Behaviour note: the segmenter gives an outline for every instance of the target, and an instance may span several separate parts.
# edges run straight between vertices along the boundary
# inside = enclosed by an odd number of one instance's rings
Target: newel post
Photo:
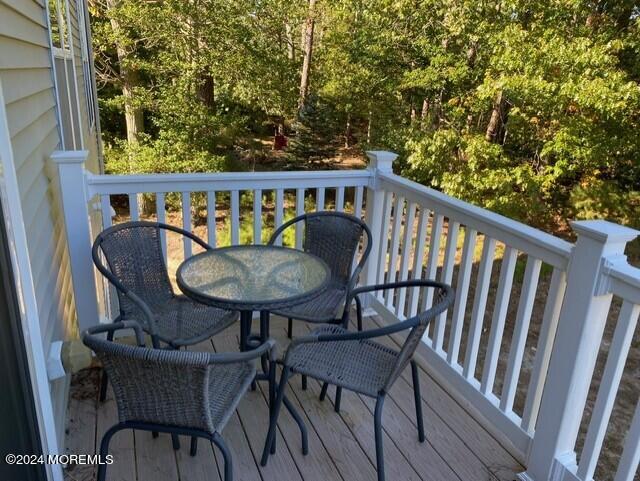
[[[81,331],[99,322],[99,311],[94,271],[91,253],[92,244],[88,206],[88,198],[84,164],[88,155],[88,151],[56,151],[51,156],[52,161],[57,164],[60,186],[60,191],[70,262],[75,303],[79,330]]]
[[[382,240],[382,227],[385,193],[380,187],[379,174],[384,173],[391,174],[393,161],[398,157],[396,153],[384,151],[367,151],[366,154],[369,159],[369,164],[368,169],[371,174],[369,185],[367,188],[365,220],[372,233],[372,248],[368,259],[365,265],[361,282],[366,285],[374,285],[377,281],[378,265]]]
[[[601,271],[607,262],[623,256],[626,244],[637,237],[639,232],[623,226],[600,220],[573,222],[572,226],[578,236],[568,267],[566,292],[558,323],[558,328],[552,353],[534,437],[527,461],[527,471],[519,476],[521,480],[546,481],[554,479],[561,471],[562,466],[570,468],[576,465],[576,457],[574,448],[598,353],[612,297],[600,284]]]

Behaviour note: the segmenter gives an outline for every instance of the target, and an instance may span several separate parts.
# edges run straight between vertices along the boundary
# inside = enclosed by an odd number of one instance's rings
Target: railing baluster
[[[496,240],[485,235],[477,279],[471,316],[463,369],[463,375],[469,380],[474,378],[476,365],[486,306],[496,248]],[[513,270],[511,276],[507,276],[508,268],[505,268],[505,259],[511,259],[506,251],[503,260],[503,264],[502,271],[507,278],[512,279]],[[499,297],[504,294],[504,290],[499,287],[497,292]],[[515,267],[515,255],[513,258],[513,267]]]
[[[274,226],[274,230],[281,226],[283,223],[284,199],[284,193],[283,189],[278,189],[275,191],[276,197],[275,203]],[[275,240],[275,245],[282,245],[282,235]]]
[[[165,193],[159,191],[156,195],[156,211],[157,221],[160,223],[166,223],[165,197]],[[167,244],[166,233],[164,229],[160,229],[160,235],[161,245],[165,262],[165,266],[167,263]]]
[[[132,194],[128,194],[129,202],[129,206],[131,221],[138,221],[139,219],[139,213],[138,194],[134,193]]]
[[[101,206],[102,224],[103,229],[107,229],[107,228],[112,226],[112,210],[110,198],[110,195],[100,195],[101,202]]]
[[[216,222],[216,191],[208,191],[207,194],[207,226],[208,242],[212,247],[216,248],[216,231],[217,227]]]
[[[457,249],[457,241],[459,232],[460,224],[449,219],[448,224],[447,241],[445,251],[445,255],[443,267],[440,278],[441,282],[447,284],[451,284],[455,262],[455,257]],[[433,348],[438,352],[442,351],[444,339],[446,320],[448,311],[444,311],[436,318],[433,335]]]
[[[191,226],[191,199],[190,192],[182,192],[182,207],[183,229],[190,233],[192,229]],[[192,256],[192,241],[187,237],[183,235],[183,251],[185,260],[186,259]]]
[[[344,210],[344,201],[345,191],[344,187],[338,187],[336,190],[336,201],[335,210],[339,212],[345,211]]]
[[[422,271],[426,240],[426,233],[428,221],[430,213],[428,209],[427,209],[420,205],[420,215],[416,238],[416,246],[414,256],[414,260],[412,272],[412,279],[420,279],[422,276]],[[420,288],[416,287],[410,289],[408,317],[416,316],[417,312],[419,300]]]
[[[354,216],[360,219],[362,216],[363,200],[364,188],[361,186],[357,186],[355,190],[354,207]]]
[[[633,481],[639,466],[640,460],[640,402],[637,402],[636,409],[631,424],[626,436],[625,443],[622,454],[619,461],[618,468],[614,481]]]
[[[549,361],[556,333],[560,311],[566,287],[566,272],[558,269],[554,268],[550,283],[535,357],[526,398],[521,427],[527,432],[534,431],[548,369]]]
[[[456,287],[456,296],[452,318],[448,350],[447,359],[450,364],[457,364],[464,320],[467,302],[475,248],[477,237],[477,231],[468,227],[465,230],[465,235],[464,244],[461,261],[458,273],[458,279]]]
[[[528,255],[523,284],[519,300],[515,326],[511,346],[507,363],[507,370],[501,396],[500,408],[505,412],[511,412],[513,408],[517,387],[522,365],[531,316],[537,288],[541,266],[541,260]]]
[[[489,339],[485,359],[481,384],[481,391],[486,395],[490,393],[493,388],[503,335],[505,322],[508,310],[517,258],[518,253],[517,250],[507,246],[503,255],[499,280],[490,331]]]
[[[393,192],[385,192],[382,226],[381,228],[379,258],[377,263],[378,273],[376,282],[380,284],[385,282],[385,278],[387,262],[387,258],[389,245],[389,229],[391,218],[391,212],[393,204]],[[376,295],[382,303],[384,298],[382,291],[377,291]]]
[[[362,186],[358,186],[355,191],[354,200],[354,216],[361,220],[362,217],[363,197],[364,189]],[[352,272],[355,268],[359,260],[359,256],[355,256],[352,263]],[[365,247],[361,244],[358,250],[359,251]],[[362,281],[365,279],[361,279],[361,283]]]
[[[400,196],[396,196],[393,210],[394,220],[391,233],[390,252],[390,258],[389,262],[386,283],[395,282],[397,271],[397,267],[398,253],[402,223],[404,212],[404,197]],[[395,290],[390,289],[385,291],[385,304],[393,311],[393,305]]]
[[[316,189],[316,211],[323,211],[325,208],[325,189],[324,187],[320,187]]]
[[[434,212],[432,220],[427,267],[426,279],[435,280],[438,266],[440,246],[444,221],[444,216]],[[425,311],[429,309],[432,305],[433,299],[433,289],[428,288],[424,294],[422,304],[422,310]]]
[[[609,349],[605,367],[598,390],[597,398],[591,416],[586,438],[578,466],[577,474],[580,479],[591,480],[595,471],[613,407],[620,383],[640,312],[640,306],[624,300],[618,318],[614,334]]]
[[[101,276],[98,282],[102,289],[104,302],[105,312],[106,317],[110,319],[112,318],[112,313],[116,310],[115,301],[117,298],[115,290],[105,278]],[[112,211],[110,195],[100,195],[102,223],[103,230],[112,226]],[[105,261],[104,256],[100,255],[104,263]]]
[[[253,202],[253,240],[254,244],[262,244],[262,189],[255,189],[253,195],[254,195]]]
[[[231,231],[230,235],[231,241],[231,245],[235,245],[239,244],[239,190],[231,190],[231,204],[230,208],[231,220],[231,225],[230,227]]]
[[[404,232],[404,236],[402,248],[399,279],[403,281],[407,280],[409,274],[408,270],[410,256],[412,252],[413,236],[413,228],[417,206],[415,203],[411,202],[408,207],[405,219]],[[398,293],[398,299],[396,309],[396,315],[402,319],[405,317],[405,312],[406,288],[401,288]]]
[[[305,188],[298,188],[296,191],[296,216],[304,215],[305,209]],[[302,249],[303,243],[303,230],[304,226],[302,222],[298,222],[295,226],[295,243],[296,249]]]

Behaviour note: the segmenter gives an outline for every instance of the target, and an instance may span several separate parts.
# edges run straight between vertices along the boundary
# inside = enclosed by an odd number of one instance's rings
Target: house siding
[[[52,341],[65,340],[77,336],[76,316],[71,285],[71,275],[58,187],[57,173],[49,158],[52,152],[61,148],[61,142],[57,111],[45,4],[34,0],[0,0],[0,73],[24,219],[38,306],[44,353],[48,352]],[[74,72],[79,95],[81,133],[85,149],[90,152],[87,168],[95,172],[99,170],[95,129],[88,129],[88,118],[85,94],[80,41],[75,0],[69,1],[72,26],[71,35],[76,66]],[[58,437],[61,442],[64,438],[64,419],[69,381],[64,379],[50,385],[57,421]]]

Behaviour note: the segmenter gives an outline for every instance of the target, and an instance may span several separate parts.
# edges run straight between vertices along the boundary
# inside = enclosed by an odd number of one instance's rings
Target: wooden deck
[[[309,455],[301,454],[299,430],[285,409],[280,416],[277,451],[264,469],[258,465],[268,425],[268,411],[265,386],[247,394],[222,434],[231,448],[234,461],[234,479],[242,481],[278,480],[287,481],[370,481],[376,479],[373,422],[374,400],[348,392],[343,393],[341,413],[337,415],[333,409],[331,388],[325,402],[318,401],[320,385],[310,378],[308,391],[301,390],[299,375],[290,382],[289,397],[303,415],[309,431]],[[388,481],[408,480],[443,481],[514,481],[516,473],[523,470],[522,466],[422,369],[420,374],[427,441],[423,444],[418,443],[410,373],[408,369],[404,376],[395,384],[385,405],[383,416],[386,472]],[[210,445],[201,440],[197,456],[189,457],[189,439],[182,438],[182,449],[174,452],[168,434],[154,440],[149,432],[120,432],[113,437],[110,451],[115,461],[107,470],[107,481],[214,481],[222,479],[222,456]],[[75,376],[70,397],[66,448],[68,453],[95,454],[103,433],[118,420],[116,406],[111,391],[104,403],[97,402],[98,370],[87,370]],[[197,348],[222,351],[237,349],[237,330],[233,328]],[[68,481],[95,480],[95,468],[91,466],[73,466],[65,472]],[[271,334],[282,345],[286,345],[285,320],[273,317]],[[294,335],[308,331],[304,323],[295,323]],[[368,318],[364,321],[369,328],[377,326],[378,318]]]

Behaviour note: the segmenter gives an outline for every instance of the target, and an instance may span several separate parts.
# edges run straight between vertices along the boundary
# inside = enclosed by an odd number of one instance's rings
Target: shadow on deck
[[[309,432],[309,455],[301,454],[299,430],[285,410],[280,417],[276,454],[270,457],[267,467],[259,467],[259,460],[268,426],[267,386],[247,394],[222,434],[232,450],[235,479],[243,481],[293,480],[298,481],[371,481],[376,479],[373,413],[375,400],[349,392],[343,394],[340,414],[334,413],[332,401],[334,392],[331,387],[325,403],[318,400],[320,385],[310,378],[308,390],[301,390],[300,377],[296,376],[290,382],[289,398],[304,416]],[[471,481],[512,481],[523,468],[513,457],[424,371],[420,370],[426,435],[425,444],[418,443],[410,370],[408,369],[392,389],[385,405],[383,416],[386,472],[388,480]],[[222,455],[201,439],[197,456],[189,456],[189,440],[183,437],[181,450],[173,451],[168,434],[153,440],[151,433],[124,431],[115,435],[110,445],[114,461],[107,469],[107,481],[216,481],[222,479]],[[100,370],[84,370],[73,378],[70,396],[66,445],[68,453],[92,454],[97,450],[103,433],[117,421],[117,408],[110,389],[104,404],[97,401]],[[204,350],[228,351],[237,349],[237,330],[233,327],[196,348]],[[95,480],[95,466],[70,466],[65,479],[72,481]],[[281,347],[286,345],[286,320],[273,316],[270,331]],[[305,323],[294,323],[294,336],[308,331]],[[378,318],[366,318],[364,328],[374,328]],[[394,343],[388,338],[384,342]]]

